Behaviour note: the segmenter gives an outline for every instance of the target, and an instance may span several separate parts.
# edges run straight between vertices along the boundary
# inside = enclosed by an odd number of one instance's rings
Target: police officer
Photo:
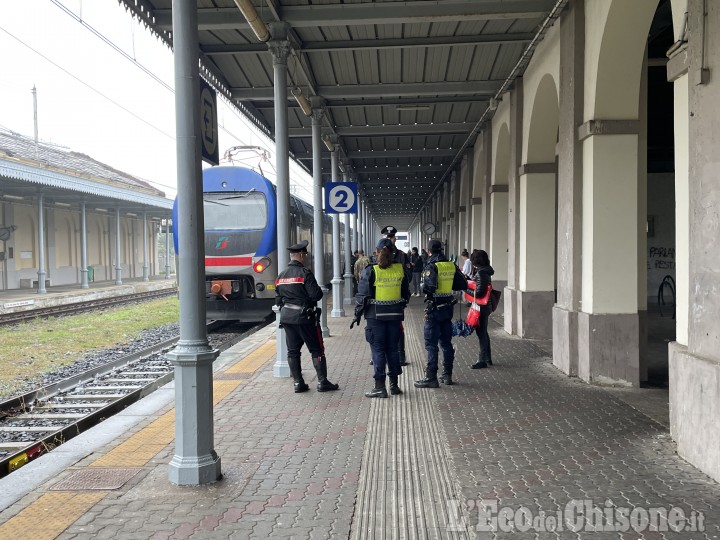
[[[321,330],[319,325],[320,311],[315,305],[322,297],[323,293],[311,271],[305,267],[308,241],[305,240],[288,248],[291,260],[287,269],[279,274],[276,283],[276,305],[280,306],[280,323],[285,330],[288,353],[288,362],[293,379],[295,393],[308,391],[308,386],[303,380],[301,366],[301,348],[304,343],[310,351],[318,381],[317,392],[339,390],[339,385],[331,383],[327,378],[327,367]]]
[[[390,381],[390,393],[394,395],[403,394],[398,385],[398,377],[402,372],[399,359],[398,341],[405,308],[410,296],[409,283],[401,264],[393,261],[392,242],[386,238],[382,238],[377,245],[377,264],[373,264],[363,269],[356,297],[355,319],[351,325],[359,324],[363,312],[367,321],[366,338],[371,348],[374,371],[375,388],[365,393],[366,398],[388,398],[385,382],[387,369]]]
[[[439,388],[437,376],[439,347],[438,340],[443,351],[443,371],[441,380],[448,385],[453,385],[452,376],[454,357],[454,352],[451,341],[452,335],[452,326],[453,306],[456,302],[453,295],[453,290],[463,290],[467,288],[467,281],[455,264],[448,261],[442,252],[442,243],[438,240],[429,240],[428,249],[430,256],[423,270],[423,281],[422,285],[427,305],[424,328],[424,336],[427,358],[426,377],[415,382],[415,387],[422,388]]]
[[[396,248],[396,237],[397,229],[393,226],[386,226],[381,230],[381,234],[386,235],[387,239],[391,240],[392,246],[393,263],[397,263],[401,264],[406,275],[408,282],[411,282],[412,278],[412,265],[409,256],[404,252]],[[406,360],[405,345],[405,336],[404,327],[401,323],[401,332],[398,343],[400,360],[400,365],[403,366],[409,365]]]

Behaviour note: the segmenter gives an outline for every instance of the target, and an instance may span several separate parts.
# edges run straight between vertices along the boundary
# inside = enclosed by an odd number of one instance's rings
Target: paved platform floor
[[[215,364],[215,447],[222,460],[223,481],[204,487],[179,487],[167,483],[168,464],[173,452],[172,389],[161,389],[155,413],[129,412],[125,419],[112,419],[122,427],[121,435],[81,435],[73,457],[46,481],[38,475],[54,459],[52,453],[22,468],[12,488],[0,481],[0,490],[20,490],[25,478],[36,487],[0,514],[0,538],[127,539],[276,538],[428,539],[443,538],[687,538],[720,539],[720,486],[677,456],[667,428],[640,411],[644,401],[659,405],[662,400],[644,400],[641,394],[657,390],[611,391],[566,378],[550,363],[549,342],[535,342],[508,336],[497,322],[490,322],[494,367],[470,370],[478,351],[477,337],[457,338],[456,386],[416,390],[411,384],[424,371],[421,300],[413,297],[406,322],[408,360],[412,363],[401,378],[404,395],[370,400],[362,395],[372,384],[364,327],[349,330],[350,318],[328,319],[332,337],[325,340],[331,381],[341,384],[340,392],[293,394],[290,379],[273,379],[274,337],[271,327],[258,332],[246,343],[223,354]],[[304,352],[305,380],[314,380],[309,359]],[[687,528],[675,533],[667,523]],[[101,489],[90,489],[94,480]]]

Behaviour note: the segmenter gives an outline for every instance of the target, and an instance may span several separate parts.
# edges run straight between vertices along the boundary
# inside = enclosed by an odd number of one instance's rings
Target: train
[[[208,320],[235,320],[243,322],[260,322],[270,315],[275,301],[275,282],[279,272],[277,256],[277,205],[276,188],[268,179],[251,169],[238,166],[217,166],[203,170],[203,185],[206,316]],[[314,271],[315,241],[313,232],[314,214],[312,206],[299,198],[290,195],[290,245],[308,239],[311,256],[307,266]],[[320,285],[328,286],[332,275],[332,218],[323,214],[323,263],[325,282]],[[177,197],[173,207],[173,224],[179,224]],[[175,252],[179,254],[178,235],[174,233]]]

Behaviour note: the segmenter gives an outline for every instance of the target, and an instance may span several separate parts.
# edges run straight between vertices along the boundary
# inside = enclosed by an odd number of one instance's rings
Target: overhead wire
[[[36,54],[78,82],[114,105],[163,135],[175,141],[175,137],[165,132],[160,128],[152,124],[144,119],[103,93],[70,72],[16,36],[0,25],[0,30],[16,41]]]
[[[69,9],[58,0],[49,0],[65,13],[83,26],[109,46],[124,57],[165,88],[174,93],[174,89],[164,81],[130,55],[123,50],[108,38]]]
[[[58,0],[50,0],[53,4],[130,62],[174,95],[174,88],[166,83],[151,71],[98,30],[86,22]],[[177,140],[173,136],[147,121],[85,82],[1,26],[1,30],[30,50],[91,90],[140,121],[172,140]],[[243,117],[234,106],[227,107],[236,118],[249,128],[254,128],[247,118]],[[237,141],[244,144],[244,140],[230,131],[223,125],[218,124],[218,128]],[[262,140],[263,145],[270,151],[274,151],[268,145],[269,140]],[[152,181],[159,186],[175,189],[175,187]],[[258,135],[262,134],[259,129]],[[274,165],[270,162],[273,169]]]

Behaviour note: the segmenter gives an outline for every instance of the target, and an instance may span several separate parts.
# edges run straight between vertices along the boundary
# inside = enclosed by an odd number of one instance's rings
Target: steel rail
[[[140,300],[145,300],[164,297],[173,295],[177,293],[177,287],[171,288],[123,295],[106,298],[99,298],[87,301],[61,305],[46,307],[3,314],[0,314],[0,326],[14,324],[34,319],[60,315],[67,315],[79,313],[92,309],[116,306],[125,304]]]
[[[76,420],[71,413],[63,413],[64,419],[75,419],[63,427],[53,426],[45,432],[40,431],[40,427],[28,425],[27,429],[5,428],[0,427],[0,431],[44,434],[31,442],[15,443],[0,443],[0,451],[5,450],[7,455],[0,455],[0,479],[29,461],[49,451],[145,397],[174,378],[174,370],[170,369],[165,373],[155,376],[154,380],[120,397],[114,394],[95,394],[93,398],[107,403],[99,407],[93,404],[72,404],[73,396],[67,396],[69,403],[58,402],[54,408],[96,409]],[[51,399],[125,366],[140,366],[144,360],[169,350],[179,340],[177,336],[156,344],[144,350],[130,354],[49,385],[20,395],[0,403],[0,419],[11,419],[14,415],[31,413],[35,407],[42,408],[37,402],[45,403]],[[269,323],[269,319],[268,319],[245,330],[237,337],[221,344],[217,348],[221,351],[226,350]],[[212,332],[227,325],[228,321],[211,321],[208,325],[208,332]],[[76,398],[87,402],[89,398]],[[47,416],[50,421],[57,417]],[[113,386],[108,386],[108,391],[112,391]],[[129,382],[133,379],[123,379]]]

